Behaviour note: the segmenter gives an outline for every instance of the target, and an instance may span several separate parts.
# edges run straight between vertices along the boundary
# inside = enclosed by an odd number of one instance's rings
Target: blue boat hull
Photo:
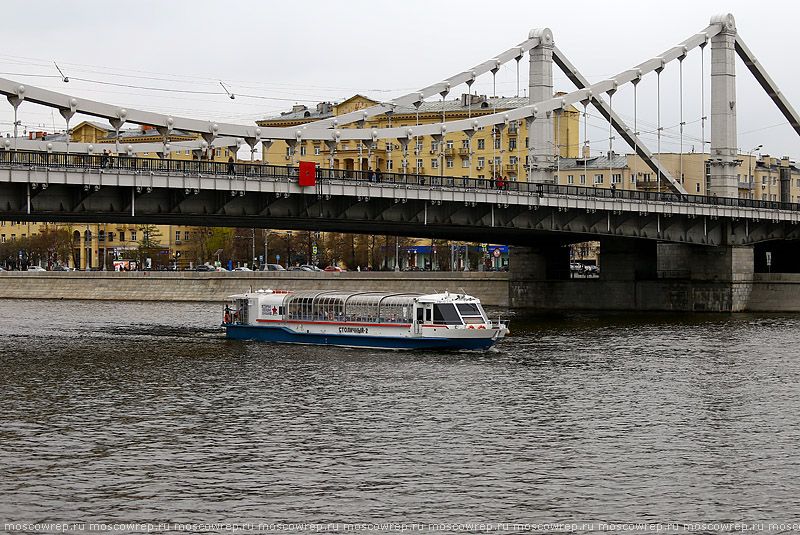
[[[362,336],[327,334],[297,333],[283,327],[261,326],[225,325],[228,338],[237,339],[248,339],[284,343],[306,344],[408,350],[417,349],[468,350],[486,350],[497,341],[489,338],[464,338],[460,339],[450,338],[406,337]]]

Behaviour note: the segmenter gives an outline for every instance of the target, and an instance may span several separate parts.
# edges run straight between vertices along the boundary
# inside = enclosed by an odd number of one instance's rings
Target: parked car
[[[58,265],[53,268],[53,271],[74,271],[75,269],[68,266],[62,265]]]
[[[235,268],[231,271],[238,272],[248,272],[252,271],[250,268],[242,266]]]
[[[225,268],[221,266],[215,267],[215,269],[212,265],[212,271],[223,272],[228,272],[228,269]]]
[[[285,271],[285,269],[282,265],[278,264],[266,264],[262,267],[261,271]]]
[[[323,270],[317,266],[313,265],[303,265],[299,267],[306,268],[310,271],[319,272],[325,271]]]
[[[329,272],[340,272],[345,271],[337,266],[327,266],[324,270],[324,271]]]
[[[586,268],[587,273],[591,274],[595,274],[599,275],[600,271],[600,270],[599,266],[595,265],[587,265]]]
[[[584,267],[581,263],[577,262],[571,262],[570,265],[570,270],[573,272],[578,272]]]
[[[304,266],[292,266],[288,268],[288,271],[303,271],[308,272],[312,271],[312,270]]]
[[[215,271],[215,269],[213,266],[206,264],[201,264],[203,265],[199,265],[193,270],[198,271]]]
[[[32,266],[28,266],[27,270],[30,271],[35,271],[39,272],[46,271],[46,269],[40,266],[36,265],[30,265]]]

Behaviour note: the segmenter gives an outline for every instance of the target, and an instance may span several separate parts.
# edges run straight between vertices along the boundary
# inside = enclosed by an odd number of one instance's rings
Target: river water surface
[[[274,524],[251,532],[306,530],[313,524],[330,524],[330,532],[351,530],[400,531],[386,522],[439,525],[442,531],[480,532],[466,523],[485,522],[494,531],[546,530],[535,526],[550,522],[552,532],[602,532],[601,523],[641,523],[694,533],[730,531],[720,523],[800,523],[800,315],[748,315],[577,314],[528,316],[495,310],[511,319],[512,335],[487,352],[392,352],[228,341],[219,327],[219,304],[0,301],[0,529],[21,532],[23,523],[41,523],[30,532],[45,531],[45,522],[233,523]]]

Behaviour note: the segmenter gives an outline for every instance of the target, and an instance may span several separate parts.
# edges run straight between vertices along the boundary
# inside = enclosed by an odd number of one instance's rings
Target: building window
[[[554,184],[558,184],[559,179],[558,175],[554,175]]]
[[[622,181],[622,175],[620,174],[612,174],[612,183],[616,184],[620,184]]]
[[[446,161],[446,166],[449,170],[450,169],[454,167],[454,159],[452,158],[447,158]]]
[[[190,235],[189,231],[185,231],[184,236],[185,241],[189,241],[189,237]]]
[[[393,170],[393,161],[391,160],[387,160],[386,163],[386,170],[389,171]]]
[[[131,241],[137,241],[137,233],[135,231],[131,231]]]
[[[478,150],[485,150],[485,140],[483,139],[479,139],[478,142]]]
[[[454,147],[454,142],[452,141],[447,141],[446,144],[446,148],[449,149],[453,149]]]
[[[314,154],[315,156],[319,156],[320,154],[320,148],[319,146],[315,146],[314,149]]]
[[[574,175],[570,175],[572,174],[568,175],[567,184],[574,184]]]
[[[431,168],[434,169],[438,169],[438,158],[432,158],[431,161]]]
[[[515,156],[510,156],[509,161],[510,164],[515,165],[518,163],[518,158]]]
[[[16,234],[13,234],[12,232],[11,237],[11,241],[14,241],[16,238]]]
[[[434,140],[431,144],[431,151],[434,153],[438,152],[439,148],[439,143],[435,141]]]
[[[421,159],[417,159],[416,162],[417,169],[422,169],[423,167],[423,160]]]
[[[468,149],[469,147],[469,139],[462,140],[462,143],[461,147],[464,148]],[[800,178],[798,181],[799,184],[798,184],[800,187]]]
[[[643,176],[643,181],[646,182],[650,182],[650,173],[644,173]]]
[[[482,169],[485,165],[485,158],[483,157],[478,157],[477,162],[478,169]]]
[[[579,177],[579,181],[581,185],[585,185],[586,183],[586,179],[585,175],[581,174]]]
[[[501,147],[501,141],[500,137],[496,137],[494,140],[494,148],[499,150]]]
[[[1,235],[0,236],[0,243],[5,243],[6,241],[6,236],[7,235],[3,234]]]
[[[423,149],[423,143],[420,141],[418,141],[415,146],[415,153],[419,154]]]
[[[181,239],[181,235],[180,231],[176,231],[175,239],[176,241],[180,241]]]
[[[216,154],[215,152],[216,157],[220,157],[221,153],[221,149],[216,149]]]
[[[527,136],[525,139],[525,148],[529,148],[529,139]]]
[[[301,145],[300,150],[300,156],[305,156],[306,154],[306,149],[305,145]]]
[[[470,167],[470,163],[469,159],[462,159],[462,168],[466,168]]]
[[[594,184],[600,184],[604,183],[604,176],[601,174],[595,174],[594,179]]]
[[[515,150],[517,147],[517,139],[515,138],[510,138],[509,141],[509,150]]]
[[[119,240],[120,242],[124,242],[125,240],[125,234],[124,232],[120,232],[119,235]]]
[[[697,183],[696,186],[696,193],[700,193],[700,183]]]

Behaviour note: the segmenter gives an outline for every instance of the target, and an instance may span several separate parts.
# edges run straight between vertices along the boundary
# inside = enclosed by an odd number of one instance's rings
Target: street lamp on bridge
[[[748,181],[751,185],[755,182],[752,174],[752,161],[751,159],[752,153],[757,151],[762,148],[763,144],[759,144],[758,146],[748,151]]]

